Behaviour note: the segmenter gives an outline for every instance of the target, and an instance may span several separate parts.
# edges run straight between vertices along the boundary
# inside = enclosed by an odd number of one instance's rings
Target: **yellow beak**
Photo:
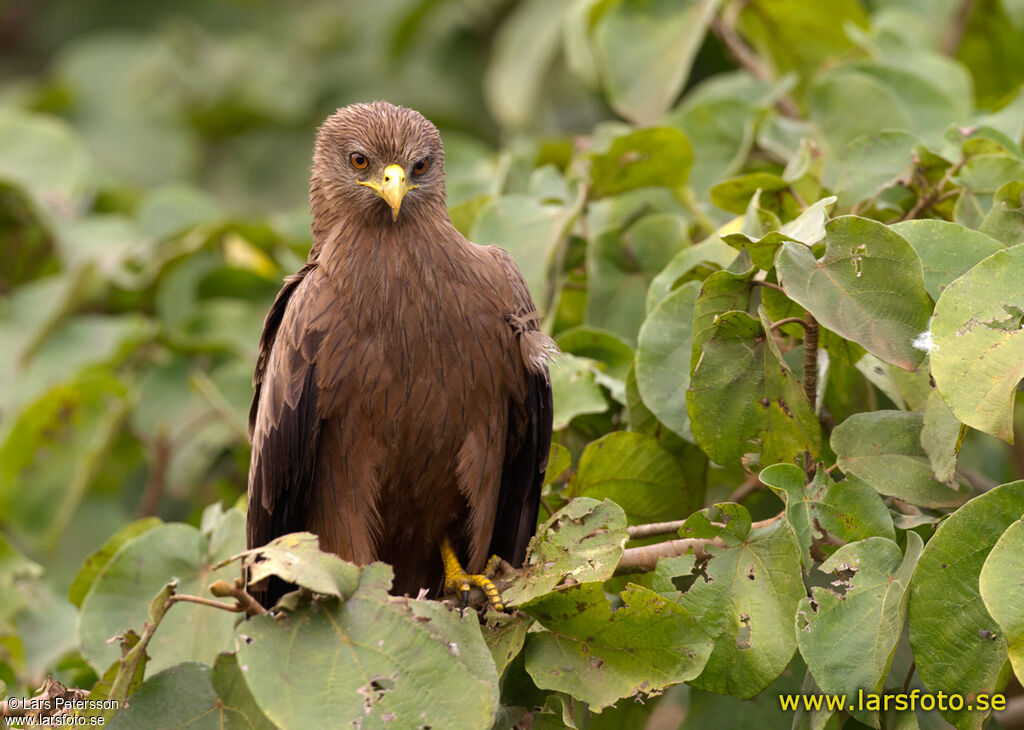
[[[369,187],[387,202],[392,210],[393,221],[397,219],[402,202],[407,192],[419,186],[415,185],[407,185],[405,170],[397,164],[390,164],[384,169],[381,181],[359,181],[359,184]]]

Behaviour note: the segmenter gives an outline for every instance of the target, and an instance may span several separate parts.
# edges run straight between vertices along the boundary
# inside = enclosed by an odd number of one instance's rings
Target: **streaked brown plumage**
[[[420,588],[439,589],[443,578],[438,546],[447,533],[468,572],[479,573],[491,552],[519,565],[534,528],[551,433],[551,396],[547,367],[548,338],[539,332],[536,312],[520,272],[504,250],[470,244],[451,224],[446,208],[443,150],[437,128],[413,110],[379,102],[345,107],[326,120],[319,132],[313,162],[310,193],[314,242],[306,266],[287,280],[266,319],[254,380],[255,394],[248,423],[254,450],[249,473],[248,544],[255,548],[284,533],[307,530],[319,535],[322,548],[361,564],[380,559],[395,569],[394,593],[415,595]],[[273,586],[259,598],[267,605],[275,601],[284,585]]]

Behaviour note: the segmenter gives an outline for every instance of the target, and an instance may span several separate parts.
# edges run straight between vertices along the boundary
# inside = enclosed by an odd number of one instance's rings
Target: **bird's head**
[[[310,193],[314,217],[334,217],[341,205],[368,221],[380,219],[396,222],[418,214],[416,208],[431,207],[445,211],[444,156],[440,135],[432,123],[414,110],[378,101],[370,104],[356,104],[342,108],[326,120],[319,130],[314,154]]]

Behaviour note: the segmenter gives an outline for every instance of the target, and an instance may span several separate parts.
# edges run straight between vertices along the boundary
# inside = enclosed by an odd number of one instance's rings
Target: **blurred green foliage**
[[[1024,3],[1019,0],[428,0],[103,2],[8,0],[0,6],[0,689],[28,695],[49,672],[70,685],[91,688],[118,653],[107,635],[143,622],[153,593],[175,576],[201,594],[211,560],[229,555],[240,540],[240,513],[203,507],[237,503],[246,488],[250,383],[263,318],[284,277],[303,264],[310,242],[306,192],[314,129],[338,105],[381,98],[416,108],[442,128],[451,218],[474,242],[503,245],[515,256],[565,356],[554,368],[556,446],[542,512],[603,499],[630,524],[685,518],[693,536],[718,540],[723,550],[699,570],[692,555],[665,560],[630,587],[609,579],[622,544],[577,589],[549,592],[564,575],[528,575],[534,590],[521,615],[480,638],[455,618],[430,615],[473,649],[457,668],[481,679],[479,716],[490,717],[502,675],[499,727],[536,706],[535,727],[640,727],[688,708],[687,726],[743,726],[753,715],[791,725],[766,695],[802,687],[849,691],[827,661],[836,640],[827,612],[798,643],[791,630],[801,596],[839,544],[867,567],[872,587],[893,580],[902,592],[932,525],[971,497],[1024,474],[1021,438],[1019,322],[1024,175]],[[267,699],[276,666],[247,689],[234,655],[215,656],[235,641],[224,616],[176,606],[149,649],[156,675],[120,726],[142,727],[176,686],[203,696],[195,712],[233,707],[253,724],[288,713]],[[924,572],[914,649],[922,677],[936,689],[967,692],[963,674],[933,668],[964,665],[990,687],[1007,678],[1005,642],[986,647],[996,672],[958,655],[928,662],[928,646],[945,650],[943,577]],[[892,631],[854,635],[845,657],[872,646],[876,688],[900,685],[915,655],[900,635],[907,599],[874,602],[858,583],[857,616],[896,622]],[[613,604],[627,627],[642,627],[666,609],[678,618],[682,634],[651,635],[650,655],[638,658],[604,615]],[[817,398],[801,391],[805,309],[822,323]],[[1007,484],[988,500],[1003,510],[994,519],[975,499],[957,515],[1005,530],[1021,499]],[[408,629],[374,568],[350,594]],[[608,678],[584,677],[594,633],[603,636]],[[805,452],[836,471],[805,483],[793,461]],[[685,681],[693,684],[641,707],[619,699]],[[558,646],[566,647],[570,670],[546,680]],[[934,315],[937,351],[912,341]],[[146,580],[122,590],[134,558],[147,566]],[[178,643],[191,627],[213,638],[199,649]],[[984,329],[961,331],[972,315],[995,308]],[[925,545],[922,567],[959,544]],[[1024,622],[1004,600],[995,610],[1008,627]],[[754,586],[741,572],[757,559],[767,580]],[[996,570],[985,565],[985,591],[998,597]],[[946,717],[962,727],[978,727],[978,713]],[[270,646],[281,644],[269,620],[258,627]],[[784,521],[751,528],[785,506]],[[303,621],[326,620],[307,605]]]

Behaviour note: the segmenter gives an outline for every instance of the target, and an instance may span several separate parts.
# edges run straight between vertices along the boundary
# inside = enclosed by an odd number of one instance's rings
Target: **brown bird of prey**
[[[323,123],[316,140],[310,186],[313,244],[305,267],[287,279],[264,323],[248,429],[253,447],[248,490],[248,544],[251,549],[289,532],[310,531],[319,536],[321,547],[359,565],[380,559],[394,566],[393,593],[416,595],[420,589],[456,591],[466,600],[471,584],[480,587],[499,608],[498,592],[482,572],[491,553],[519,566],[534,529],[551,436],[552,406],[547,364],[553,344],[538,328],[538,316],[520,271],[504,249],[472,244],[454,228],[447,213],[442,141],[436,128],[417,111],[381,102],[343,107]],[[287,587],[279,581],[256,597],[270,607]]]

